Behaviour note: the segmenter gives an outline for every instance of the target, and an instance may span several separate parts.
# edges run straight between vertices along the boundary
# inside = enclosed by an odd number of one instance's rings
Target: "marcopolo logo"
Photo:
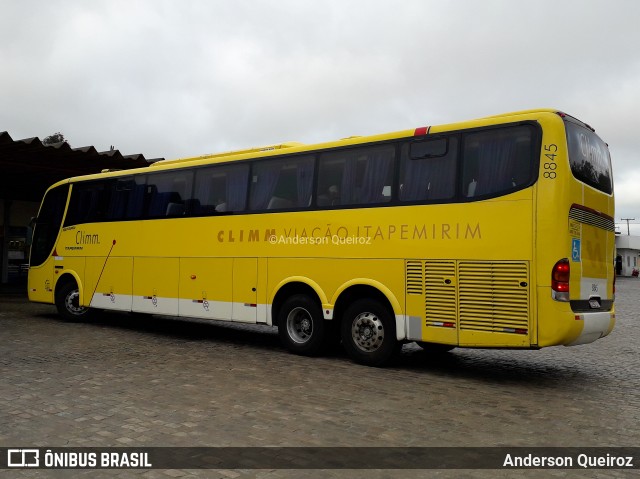
[[[7,454],[7,467],[18,467],[22,468],[31,467],[39,467],[40,463],[40,458],[39,460],[40,453],[39,449],[8,449]]]

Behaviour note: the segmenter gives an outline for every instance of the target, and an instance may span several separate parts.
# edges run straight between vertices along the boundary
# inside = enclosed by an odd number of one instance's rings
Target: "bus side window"
[[[149,197],[146,217],[155,218],[170,216],[181,216],[185,214],[185,201],[191,198],[192,185],[193,179],[193,170],[181,170],[177,171],[171,171],[149,174],[147,181],[147,193]]]
[[[534,127],[527,125],[500,128],[494,128],[464,135],[462,183],[462,192],[467,197],[484,197],[506,193],[519,187],[528,184],[531,179],[532,158],[531,149]]]
[[[72,194],[68,211],[65,221],[64,226],[87,223],[104,221],[109,219],[108,214],[111,201],[112,186],[113,180],[100,180],[73,184]]]
[[[402,146],[401,153],[400,180],[402,187],[400,194],[400,201],[441,200],[453,198],[455,194],[456,184],[456,164],[458,149],[458,139],[454,136],[449,137],[429,139],[416,142],[407,143]]]
[[[250,167],[246,164],[239,165],[219,165],[196,169],[194,197],[188,202],[187,213],[194,216],[213,215],[222,213],[239,212],[246,210],[247,182]]]
[[[392,187],[395,156],[395,148],[391,146],[356,148],[325,154],[320,157],[320,162],[317,191],[318,191],[317,206],[327,206],[367,204],[377,204],[390,202],[392,194]]]
[[[306,208],[310,205],[313,181],[314,157],[310,156],[258,161],[253,164],[251,181],[250,204],[250,210],[269,210]]]
[[[109,207],[107,217],[108,220],[113,221],[128,219],[138,219],[142,216],[144,204],[144,197],[146,186],[146,177],[143,175],[119,178],[114,181],[109,183],[109,189],[111,190]]]

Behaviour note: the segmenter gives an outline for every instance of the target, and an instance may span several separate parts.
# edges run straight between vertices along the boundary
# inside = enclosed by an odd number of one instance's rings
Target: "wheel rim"
[[[77,289],[69,292],[65,299],[65,306],[67,310],[70,314],[78,316],[84,314],[88,309],[79,305],[79,292]]]
[[[361,351],[369,353],[378,350],[381,346],[384,340],[384,327],[382,322],[378,316],[370,312],[362,312],[353,320],[351,330],[354,343]]]
[[[286,321],[288,335],[293,341],[299,344],[302,344],[306,342],[310,339],[313,332],[313,323],[311,315],[305,308],[300,307],[296,307],[289,312]]]

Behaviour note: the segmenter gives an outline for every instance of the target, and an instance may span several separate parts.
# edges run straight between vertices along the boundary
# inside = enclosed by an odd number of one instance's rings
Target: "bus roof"
[[[280,144],[249,148],[247,149],[235,150],[224,152],[215,153],[193,157],[189,157],[165,160],[157,162],[160,165],[164,165],[189,161],[212,159],[235,156],[260,152],[306,146],[304,143],[296,142],[286,142]]]
[[[411,137],[426,133],[439,133],[459,129],[473,128],[487,123],[496,124],[511,117],[517,122],[517,117],[528,116],[530,117],[550,113],[559,113],[558,109],[531,109],[494,115],[475,119],[433,126],[429,128],[424,127],[366,136],[351,136],[337,140],[313,144],[307,144],[293,141],[277,144],[209,154],[205,155],[158,161],[146,167],[135,169],[126,170],[126,174],[140,174],[154,170],[170,169],[182,166],[194,166],[227,162],[254,158],[280,155],[284,153],[301,153],[318,150]],[[80,180],[122,176],[124,171],[105,172],[63,180],[55,185],[69,181],[74,182]]]

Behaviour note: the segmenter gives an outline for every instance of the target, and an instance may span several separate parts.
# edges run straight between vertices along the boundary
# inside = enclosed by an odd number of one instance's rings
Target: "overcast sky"
[[[124,154],[142,153],[147,157],[175,158],[288,141],[311,143],[356,135],[365,135],[468,119],[522,109],[545,107],[560,109],[592,125],[611,148],[617,197],[616,218],[638,218],[632,232],[640,235],[640,162],[638,157],[640,96],[640,2],[636,0],[437,1],[273,0],[79,1],[0,0],[0,128],[16,139],[62,132],[73,147],[92,145],[102,151],[113,145]]]

